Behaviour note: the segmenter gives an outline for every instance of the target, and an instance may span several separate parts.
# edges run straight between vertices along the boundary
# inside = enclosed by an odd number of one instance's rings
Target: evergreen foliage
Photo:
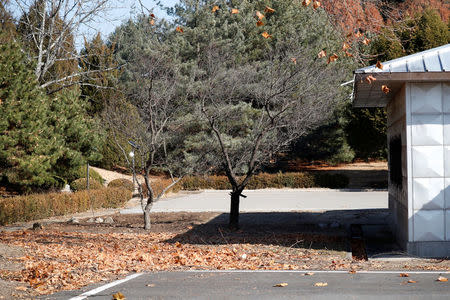
[[[27,64],[25,56],[21,51],[21,47],[16,42],[8,41],[0,46],[0,166],[2,176],[6,177],[8,183],[19,187],[23,190],[29,190],[37,188],[48,188],[58,183],[57,177],[52,168],[55,163],[60,157],[60,152],[63,147],[63,141],[60,136],[54,134],[55,128],[48,120],[50,113],[49,99],[39,87],[34,74]]]
[[[79,92],[75,89],[67,90],[63,93],[58,93],[50,97],[40,88],[35,76],[24,55],[19,44],[13,41],[8,41],[0,46],[0,116],[0,163],[3,180],[25,192],[38,189],[47,189],[58,186],[77,178],[77,170],[86,160],[93,161],[100,159],[99,155],[95,149],[101,145],[101,135],[95,121],[87,116],[84,105],[79,98]]]
[[[77,173],[80,166],[88,162],[92,164],[98,161],[102,158],[100,150],[104,142],[105,135],[103,130],[97,120],[89,116],[86,110],[87,105],[80,97],[80,93],[78,89],[68,89],[55,94],[49,100],[51,114],[47,120],[54,128],[54,135],[60,136],[63,141],[64,145],[60,150],[58,159],[53,166],[54,172],[65,179],[66,181],[70,182],[78,177]]]
[[[114,44],[109,46],[104,43],[101,37],[100,32],[89,42],[85,41],[85,46],[81,53],[81,57],[79,64],[83,73],[92,71],[96,72],[81,76],[81,97],[90,104],[87,109],[90,115],[100,115],[108,101],[113,98],[119,97],[120,93],[117,89],[117,84],[118,74],[117,63],[113,55],[114,48]]]

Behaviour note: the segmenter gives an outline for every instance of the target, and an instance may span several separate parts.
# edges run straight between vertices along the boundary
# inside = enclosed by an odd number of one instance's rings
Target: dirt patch
[[[11,280],[5,280],[1,278],[10,272],[16,272],[21,270],[24,268],[24,264],[16,261],[16,259],[23,256],[26,251],[21,247],[13,246],[2,243],[0,243],[0,299],[25,298],[29,297],[31,295],[27,291],[26,287],[21,288],[24,285],[17,281]]]

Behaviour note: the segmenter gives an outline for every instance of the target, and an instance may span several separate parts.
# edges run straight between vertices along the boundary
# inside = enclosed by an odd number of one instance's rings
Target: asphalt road
[[[240,271],[226,272],[167,272],[147,273],[104,290],[99,289],[97,294],[89,296],[79,296],[85,291],[74,291],[55,294],[47,299],[112,299],[112,295],[120,291],[127,299],[363,299],[450,299],[450,287],[449,282],[437,282],[438,273],[418,273],[410,272],[408,278],[400,277],[398,273],[383,272],[379,273],[362,273],[350,274],[346,272],[316,272],[310,276],[305,276],[303,272],[291,272],[287,271],[277,272],[270,271],[264,272],[252,272]],[[288,283],[286,287],[273,287],[280,283]],[[321,287],[314,285],[319,282],[328,284]],[[406,283],[412,279],[417,283]],[[448,271],[444,276],[449,277]],[[90,290],[98,286],[87,288]]]
[[[263,189],[261,190],[249,190],[242,192],[248,198],[241,198],[240,209],[241,212],[271,212],[308,211],[339,210],[366,209],[388,208],[388,191],[337,190],[323,189]],[[228,212],[230,203],[229,191],[219,190],[207,190],[199,192],[182,192],[173,197],[165,198],[154,204],[151,212],[177,212],[181,211],[190,212]],[[121,214],[142,213],[141,205],[136,202],[136,206],[131,208],[121,209]]]

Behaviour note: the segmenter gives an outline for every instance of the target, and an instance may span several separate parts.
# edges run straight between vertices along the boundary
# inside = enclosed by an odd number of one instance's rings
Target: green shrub
[[[91,168],[89,170],[89,178],[94,180],[98,182],[103,185],[105,180],[104,180],[98,172]],[[86,166],[80,166],[78,170],[76,175],[77,179],[82,178],[86,178]],[[90,183],[92,182],[91,180]]]
[[[81,191],[73,193],[62,193],[34,194],[0,199],[0,224],[3,225],[18,222],[30,221],[45,218],[86,211],[91,208],[91,202],[94,209],[103,208],[116,208],[121,206],[127,202],[132,197],[132,193],[128,190],[121,188],[104,188],[99,190]]]
[[[134,191],[134,187],[133,182],[127,179],[121,178],[113,180],[110,182],[109,182],[107,186],[109,187],[113,187],[124,188],[132,192]]]
[[[86,178],[80,178],[78,179],[73,181],[70,185],[70,186],[73,191],[77,191],[86,190],[87,188],[87,182]],[[102,189],[104,187],[102,184],[95,180],[90,180],[89,183],[89,189],[94,190],[98,189]]]

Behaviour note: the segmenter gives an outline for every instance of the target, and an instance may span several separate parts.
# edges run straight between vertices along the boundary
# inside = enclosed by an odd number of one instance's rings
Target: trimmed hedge
[[[87,182],[86,178],[80,178],[75,180],[70,184],[70,186],[72,191],[79,191],[86,190],[87,188]],[[105,187],[101,184],[101,183],[96,180],[90,180],[89,183],[89,189],[92,190],[101,189]]]
[[[132,192],[134,191],[134,189],[133,182],[127,179],[121,178],[117,179],[115,179],[110,182],[109,182],[107,186],[110,187],[124,188]]]
[[[132,193],[128,190],[121,188],[106,188],[98,190],[82,191],[72,193],[62,193],[34,194],[0,199],[0,225],[10,224],[16,222],[30,221],[39,219],[86,211],[90,209],[92,203],[94,209],[103,208],[116,208],[121,206],[132,197]]]
[[[291,172],[293,173],[275,173],[277,174],[261,173],[253,176],[250,180],[246,188],[247,189],[282,188],[310,188],[317,187],[338,189],[347,187],[349,182],[348,177],[342,174],[314,173],[313,172],[309,173]],[[222,190],[231,189],[231,187],[226,176],[210,175],[212,176],[188,176],[184,178],[170,190],[173,192],[177,192],[181,190],[192,190],[211,189]],[[165,179],[152,182],[152,186],[156,192],[160,191],[171,183],[171,179]],[[146,194],[145,184],[143,186],[144,190],[144,194]]]

